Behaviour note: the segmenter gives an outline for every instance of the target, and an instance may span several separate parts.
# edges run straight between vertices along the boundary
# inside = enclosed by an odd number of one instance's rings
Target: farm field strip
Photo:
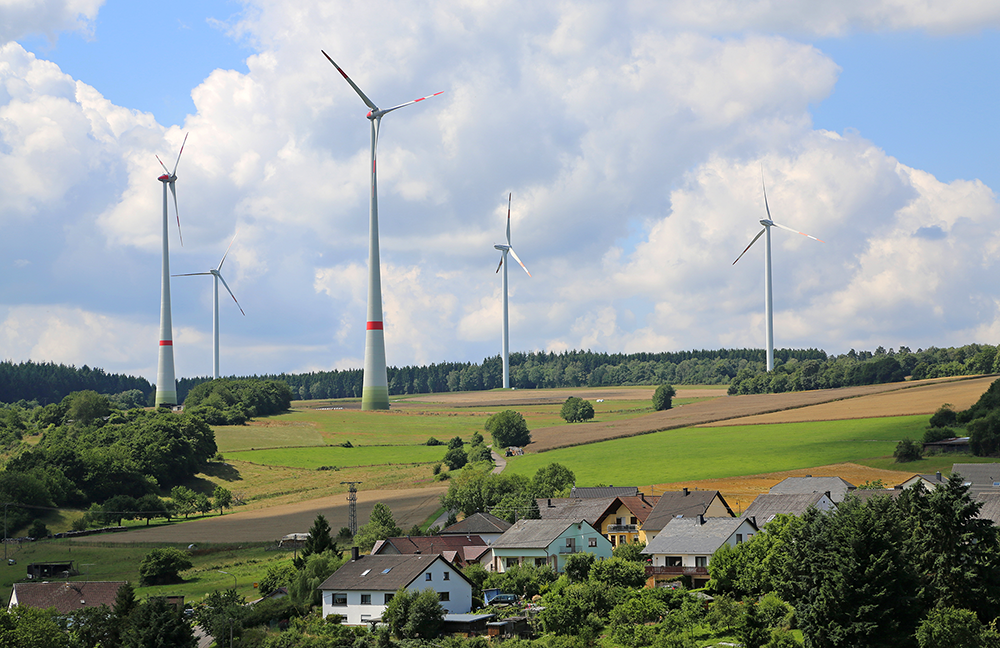
[[[428,464],[442,461],[448,446],[363,446],[348,448],[337,446],[308,447],[304,448],[276,448],[228,453],[227,458],[263,465],[295,467],[314,470],[324,466],[344,467],[407,464]]]
[[[892,454],[897,442],[903,437],[918,438],[928,422],[925,415],[887,418],[765,425],[733,426],[714,428],[684,428],[559,449],[508,459],[507,471],[530,476],[539,468],[553,462],[560,463],[575,472],[578,484],[620,483],[625,475],[629,483],[648,484],[756,474],[868,459]]]

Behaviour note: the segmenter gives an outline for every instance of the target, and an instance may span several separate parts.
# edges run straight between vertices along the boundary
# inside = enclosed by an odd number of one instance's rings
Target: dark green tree
[[[922,445],[908,438],[905,438],[898,442],[893,454],[894,458],[897,463],[904,463],[918,460],[922,458]]]
[[[564,572],[571,582],[580,582],[588,580],[591,569],[596,559],[595,554],[582,552],[571,554],[567,557],[564,567]]]
[[[314,522],[307,535],[304,545],[300,554],[293,562],[296,569],[301,569],[305,566],[305,561],[310,555],[322,553],[326,551],[337,552],[337,546],[331,535],[331,528],[325,517],[321,514],[318,514]]]
[[[216,485],[212,496],[214,508],[219,510],[220,515],[222,515],[224,509],[230,507],[232,503],[232,492],[220,485]]]
[[[509,447],[522,447],[528,445],[531,439],[529,430],[526,422],[521,414],[512,410],[504,410],[489,417],[485,424],[485,428],[492,436],[494,449],[500,450]]]
[[[563,419],[569,423],[586,421],[594,418],[594,409],[590,402],[577,397],[570,396],[562,406],[560,414]]]
[[[185,552],[175,548],[156,548],[147,553],[140,563],[139,568],[140,584],[145,585],[154,585],[178,583],[183,582],[178,572],[191,568],[193,565]]]
[[[18,604],[11,609],[0,608],[0,646],[9,646],[13,648],[71,648],[69,637],[59,626],[55,618],[56,612],[54,608],[43,610]]]
[[[182,612],[167,604],[165,598],[153,597],[140,604],[132,614],[128,625],[122,635],[122,647],[127,648],[194,648],[198,645],[191,625],[184,617]]]
[[[544,498],[568,496],[570,490],[575,483],[575,474],[560,463],[551,463],[538,469],[532,478],[530,485],[533,497]]]
[[[417,592],[400,588],[395,594],[383,613],[382,618],[393,634],[399,639],[431,639],[437,637],[444,620],[444,610],[439,601],[437,593],[432,588]]]
[[[613,557],[608,559],[595,562],[591,568],[590,575],[591,579],[611,587],[628,587],[635,588],[642,587],[647,579],[644,566],[638,563],[620,558]]]
[[[462,447],[456,447],[458,448],[449,449],[444,456],[443,462],[451,470],[457,470],[468,464],[468,457],[465,451]]]
[[[241,639],[247,626],[246,621],[252,609],[246,605],[244,597],[238,595],[235,589],[227,589],[210,592],[194,610],[194,619],[208,634],[216,639],[216,644],[220,646],[227,645],[230,636],[242,646]]]
[[[655,411],[667,410],[672,408],[672,398],[677,394],[675,389],[672,385],[664,384],[657,387],[654,393],[652,400],[653,407]]]
[[[460,436],[456,436],[449,440],[447,446],[449,450],[456,449],[460,449],[463,447],[464,443]]]
[[[985,626],[980,622],[975,613],[970,610],[947,607],[931,609],[918,626],[916,632],[917,645],[921,648],[997,648],[1000,644],[1000,637],[992,627]]]
[[[374,506],[369,518],[369,522],[361,527],[354,539],[354,545],[365,551],[370,551],[376,541],[402,535],[402,531],[396,524],[391,511],[388,506],[381,502],[377,502]]]
[[[645,565],[647,561],[646,556],[641,553],[646,546],[646,543],[634,542],[620,544],[615,547],[612,552],[613,557],[621,558],[621,559],[638,563]]]

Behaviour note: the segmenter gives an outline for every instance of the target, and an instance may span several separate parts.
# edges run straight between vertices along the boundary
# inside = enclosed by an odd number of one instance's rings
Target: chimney
[[[832,501],[831,491],[825,491],[824,494],[826,497]]]
[[[685,497],[688,496],[689,492],[689,489],[686,487],[683,488],[683,493]]]
[[[937,471],[936,474],[936,480],[939,482],[943,481],[942,480],[942,475],[941,471]]]
[[[357,547],[352,547],[351,554],[352,557],[352,561],[356,561],[359,560],[359,548]]]
[[[750,516],[749,521],[750,519],[751,524],[755,527],[757,526],[756,521],[756,517],[754,516]]]
[[[703,514],[699,514],[698,517],[698,524],[700,525],[704,525],[705,523],[705,518]]]
[[[548,498],[547,501],[547,506],[548,508],[552,508],[551,499],[552,498]]]

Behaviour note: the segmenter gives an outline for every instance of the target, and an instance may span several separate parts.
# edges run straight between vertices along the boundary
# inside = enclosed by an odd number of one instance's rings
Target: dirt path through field
[[[90,541],[132,543],[197,543],[264,542],[277,540],[288,533],[307,533],[317,514],[324,514],[334,532],[348,525],[348,507],[345,494],[341,494],[277,507],[240,512],[168,526],[134,530],[123,533],[81,538],[78,542]],[[420,524],[440,507],[439,501],[446,488],[438,485],[427,488],[372,491],[359,490],[357,497],[357,519],[359,527],[366,523],[376,502],[383,502],[388,505],[398,526],[405,530],[415,524]]]

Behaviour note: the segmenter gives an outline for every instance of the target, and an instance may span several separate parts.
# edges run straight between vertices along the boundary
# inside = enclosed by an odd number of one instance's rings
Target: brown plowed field
[[[895,415],[881,413],[865,404],[862,398],[899,392],[901,396],[896,410],[906,414],[932,413],[945,402],[951,402],[958,407],[961,393],[968,399],[975,393],[974,403],[996,377],[944,379],[775,394],[728,396],[692,404],[623,421],[608,423],[590,423],[575,426],[571,439],[566,433],[565,425],[537,428],[531,431],[532,443],[524,449],[528,453],[541,452],[557,448],[672,429],[724,422],[730,425],[747,423],[747,418],[776,413],[770,423],[803,420],[824,420],[819,418],[793,419],[790,409],[798,415],[800,409],[827,403],[831,404],[831,411],[841,411],[839,416],[829,415],[826,419],[861,418]],[[951,400],[940,398],[935,390],[955,386],[949,392]],[[919,389],[912,398],[906,392]],[[857,414],[850,416],[845,414],[853,410]],[[904,409],[903,403],[914,409]]]
[[[319,513],[324,515],[334,532],[348,525],[348,507],[345,494],[332,496],[277,507],[239,512],[169,526],[132,530],[127,533],[113,534],[83,538],[77,541],[144,543],[202,543],[265,542],[277,540],[288,533],[306,533]],[[367,522],[374,504],[380,501],[388,505],[398,526],[405,530],[415,524],[423,523],[428,516],[440,507],[439,499],[447,487],[436,486],[408,490],[358,491],[357,496],[357,518],[359,526]]]
[[[845,463],[818,467],[739,477],[661,484],[640,488],[644,493],[658,494],[668,490],[676,491],[685,487],[700,490],[719,490],[737,516],[745,510],[757,495],[768,492],[771,487],[788,477],[818,476],[838,476],[857,486],[869,481],[881,479],[886,486],[891,488],[910,478],[914,473],[877,469],[850,463]]]

